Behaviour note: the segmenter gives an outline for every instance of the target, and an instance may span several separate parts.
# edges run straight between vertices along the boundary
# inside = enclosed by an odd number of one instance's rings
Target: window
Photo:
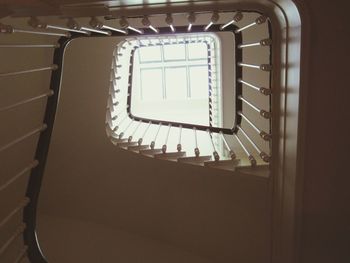
[[[163,121],[182,122],[210,126],[209,111],[209,91],[212,86],[221,87],[217,80],[209,79],[209,70],[219,62],[215,56],[209,56],[215,50],[220,53],[218,42],[214,35],[209,34],[191,35],[184,35],[168,36],[165,38],[151,38],[139,40],[139,46],[135,51],[133,61],[131,93],[131,110],[132,115],[142,118],[153,119]]]

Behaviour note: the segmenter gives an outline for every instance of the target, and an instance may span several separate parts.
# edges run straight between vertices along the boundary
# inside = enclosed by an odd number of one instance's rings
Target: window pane
[[[169,99],[186,99],[187,97],[187,77],[186,70],[185,66],[180,68],[166,68],[165,71],[166,94],[166,98]]]
[[[160,46],[150,46],[148,47],[142,47],[139,49],[140,59],[141,62],[154,62],[161,61],[161,51]]]
[[[164,59],[167,60],[185,60],[185,45],[183,44],[172,44],[170,45],[164,45]]]
[[[207,45],[204,43],[189,43],[188,46],[188,53],[189,59],[193,60],[196,59],[207,59]]]
[[[161,100],[163,99],[163,95],[162,74],[162,70],[160,69],[142,69],[141,72],[141,89],[142,99],[147,100]]]
[[[191,67],[189,68],[190,74],[190,84],[191,98],[199,99],[208,98],[208,67],[206,66],[199,66],[195,67]]]

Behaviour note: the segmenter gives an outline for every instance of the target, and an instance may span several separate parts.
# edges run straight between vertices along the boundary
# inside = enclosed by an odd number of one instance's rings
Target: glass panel
[[[169,99],[186,99],[187,97],[187,77],[186,68],[184,67],[179,67],[177,68],[166,68],[165,71],[166,94],[166,98]]]
[[[190,86],[191,98],[196,99],[201,99],[208,98],[208,67],[206,66],[197,66],[195,67],[191,67],[189,68],[190,82]]]
[[[207,45],[204,43],[189,43],[188,46],[188,56],[190,60],[203,59],[207,59]]]
[[[162,100],[163,98],[163,91],[162,70],[160,69],[141,69],[141,91],[142,99],[147,100]]]
[[[168,45],[164,45],[164,60],[185,60],[185,45],[183,44],[172,44]]]
[[[161,61],[161,50],[160,46],[151,46],[149,47],[141,47],[139,50],[140,57],[140,61],[141,63],[146,62],[157,62]]]

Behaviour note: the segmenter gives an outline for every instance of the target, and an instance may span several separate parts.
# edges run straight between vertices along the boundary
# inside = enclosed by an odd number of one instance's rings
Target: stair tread
[[[217,168],[234,171],[236,168],[240,163],[240,159],[233,159],[235,160],[228,159],[230,160],[208,161],[204,162],[204,166],[209,167]]]
[[[197,156],[184,157],[178,158],[178,162],[188,163],[197,164],[204,164],[205,161],[210,161],[212,157],[209,155],[205,156],[201,156],[195,157]]]
[[[177,158],[186,156],[186,152],[182,151],[180,152],[172,152],[162,153],[164,152],[156,154],[153,156],[158,159],[177,159]]]
[[[144,155],[151,155],[151,156],[155,154],[161,153],[162,151],[162,149],[147,149],[143,150],[140,150],[140,153]]]
[[[117,143],[118,146],[124,148],[129,148],[127,147],[131,146],[137,145],[137,142],[133,142],[132,140],[131,142],[125,141],[127,142],[123,142]]]
[[[121,139],[113,137],[110,137],[111,141],[115,144],[124,143],[122,142],[126,142],[129,140],[127,138]]]
[[[135,151],[137,151],[149,149],[150,146],[148,145],[130,145],[132,146],[128,146],[128,150]]]

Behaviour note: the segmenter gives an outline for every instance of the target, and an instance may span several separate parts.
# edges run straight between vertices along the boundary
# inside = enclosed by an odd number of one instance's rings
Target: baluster
[[[194,152],[196,157],[199,157],[200,153],[200,151],[198,147],[197,134],[197,130],[194,126],[193,130],[194,132],[195,143],[195,147]]]
[[[220,134],[225,146],[227,149],[232,160],[236,159],[236,155],[234,151],[231,148],[227,142],[227,141],[222,131],[220,131]]]
[[[158,128],[155,136],[153,141],[151,142],[150,147],[152,149],[154,149],[157,138],[162,125],[162,123],[159,123],[159,127]]]
[[[210,23],[206,26],[205,25],[204,31],[208,31],[208,30],[214,23],[218,22],[219,18],[219,16],[218,12],[213,12]]]
[[[129,24],[125,17],[122,17],[119,22],[121,27],[125,29],[128,29],[140,34],[142,34],[145,32],[141,29],[137,29],[129,25]]]
[[[241,12],[237,12],[231,21],[228,22],[220,27],[220,30],[222,30],[229,26],[230,25],[234,23],[236,23],[240,21],[241,19],[242,21],[243,15]]]
[[[241,28],[236,30],[235,32],[237,33],[247,29],[253,26],[262,24],[266,22],[267,18],[264,16],[259,16],[255,21],[250,24],[247,25]]]
[[[57,26],[44,23],[40,22],[37,18],[33,17],[31,17],[28,22],[28,25],[32,26],[33,28],[48,29],[52,29],[65,31],[69,31],[77,33],[85,34],[90,35],[90,32],[83,31],[74,29],[61,26]]]
[[[266,141],[272,140],[271,139],[271,134],[269,134],[256,127],[242,112],[238,112],[239,115],[243,117],[252,128],[257,131],[261,138],[265,140]]]
[[[253,141],[245,132],[239,125],[237,126],[238,128],[246,138],[253,146],[259,154],[263,161],[268,163],[270,159],[270,158],[264,151],[260,150],[260,149]]]
[[[0,257],[6,251],[15,240],[18,237],[22,234],[26,227],[26,225],[25,224],[21,224],[11,236],[2,246],[0,249]]]
[[[0,108],[0,112],[4,111],[20,106],[28,103],[31,102],[38,100],[42,98],[46,98],[51,96],[55,93],[51,90],[50,91],[45,93],[28,99],[15,103],[11,105]]]
[[[169,26],[172,32],[174,33],[176,31],[174,26],[173,23],[173,18],[171,14],[167,14],[165,21]]]
[[[8,187],[14,182],[20,178],[28,172],[30,171],[38,165],[40,163],[36,160],[35,160],[31,163],[21,171],[15,175],[15,176],[11,178],[2,185],[0,187],[0,192],[7,188]]]
[[[15,28],[9,25],[5,25],[0,23],[0,33],[12,34],[13,33],[21,33],[37,35],[56,36],[67,37],[67,38],[71,36],[71,34],[67,32],[68,33],[60,33],[50,32],[34,31],[22,29]]]
[[[220,157],[217,151],[214,143],[212,137],[212,135],[209,129],[206,130],[209,137],[209,139],[211,143],[213,150],[213,156],[215,161],[219,161],[220,159]]]
[[[0,229],[12,219],[14,215],[15,215],[20,211],[29,203],[30,199],[26,197],[25,197],[16,208],[11,211],[0,223]]]
[[[15,263],[20,263],[22,260],[26,255],[28,248],[28,246],[24,246],[18,255],[14,262]]]
[[[189,12],[188,19],[188,24],[189,22],[188,26],[187,31],[190,32],[194,23],[195,23],[196,19],[196,17],[194,13],[192,11],[190,14]]]
[[[0,148],[0,152],[5,150],[24,140],[29,137],[35,135],[35,134],[43,132],[45,129],[46,131],[47,126],[48,125],[44,124],[38,128],[33,130],[30,132],[29,132],[23,136],[20,137],[5,145]]]
[[[150,121],[147,126],[144,132],[140,138],[139,137],[138,144],[139,146],[142,145],[143,140],[147,132],[148,131],[150,126],[151,126],[152,122]]]
[[[252,166],[255,166],[256,164],[256,160],[253,155],[250,154],[250,153],[246,148],[242,142],[236,134],[233,134],[236,140],[237,140],[241,147],[244,151],[248,157],[249,160]]]
[[[182,137],[181,139],[182,135],[182,125],[180,125],[179,128],[179,140],[177,146],[177,151],[180,152],[181,152],[182,148],[181,141]]]
[[[262,87],[258,87],[252,84],[241,79],[238,79],[238,83],[239,82],[246,85],[247,86],[252,88],[253,89],[258,91],[264,95],[269,95],[273,92],[270,91],[272,90],[267,88]]]
[[[128,137],[128,142],[131,142],[134,135],[140,126],[142,122],[140,120],[139,122],[132,134]]]
[[[261,40],[257,42],[242,44],[238,45],[238,48],[242,49],[243,48],[249,47],[260,46],[268,46],[272,44],[272,40],[270,39],[265,39]]]
[[[166,153],[167,149],[167,144],[168,140],[171,127],[171,124],[169,124],[168,127],[167,135],[166,136],[164,145],[162,147],[162,152],[165,153]]]
[[[0,73],[0,77],[3,77],[16,75],[30,73],[44,71],[51,70],[55,70],[59,67],[55,64],[47,67],[45,67],[37,68],[25,70],[10,72],[8,72]]]
[[[263,71],[271,71],[272,69],[272,65],[266,64],[262,64],[258,65],[254,64],[250,64],[246,63],[238,62],[238,66],[252,68],[259,69]]]
[[[105,25],[95,17],[92,17],[89,23],[93,28],[98,29],[102,29],[109,30],[124,34],[127,34],[127,31],[122,29],[120,29],[113,27]]]
[[[260,109],[245,99],[241,96],[239,96],[238,99],[242,100],[244,103],[248,105],[253,109],[258,112],[259,112],[259,114],[263,117],[267,119],[270,119],[272,117],[271,113],[264,110]]]
[[[130,122],[124,130],[124,131],[119,134],[119,139],[122,139],[125,133],[134,121],[134,119],[130,119],[132,120]]]
[[[152,25],[150,21],[148,16],[144,16],[141,22],[143,25],[149,28],[156,33],[159,33],[159,29],[158,29],[153,26]]]

